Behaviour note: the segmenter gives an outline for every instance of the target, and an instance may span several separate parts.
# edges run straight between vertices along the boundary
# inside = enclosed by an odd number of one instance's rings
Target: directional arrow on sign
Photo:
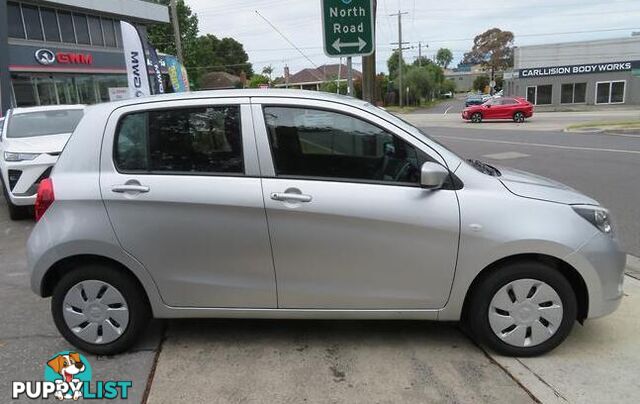
[[[332,47],[337,50],[335,51],[341,52],[341,48],[354,47],[358,47],[358,50],[361,51],[366,47],[367,43],[367,42],[362,39],[363,38],[358,37],[358,42],[346,42],[342,43],[339,37],[332,45]]]

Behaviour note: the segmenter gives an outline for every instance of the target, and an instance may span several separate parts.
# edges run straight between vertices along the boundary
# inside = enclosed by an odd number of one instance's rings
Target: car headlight
[[[597,206],[580,205],[576,206],[572,206],[573,210],[586,220],[588,221],[601,231],[606,234],[610,234],[613,232],[613,228],[608,210]]]
[[[6,152],[5,151],[4,156],[5,161],[17,162],[24,161],[28,161],[33,160],[41,154],[39,153],[22,153]]]

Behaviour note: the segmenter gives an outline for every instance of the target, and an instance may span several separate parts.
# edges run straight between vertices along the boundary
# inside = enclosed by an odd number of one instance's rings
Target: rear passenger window
[[[242,138],[240,126],[240,112],[238,106],[216,106],[152,111],[130,114],[123,117],[119,123],[116,136],[114,157],[116,166],[120,171],[166,173],[238,174],[244,172],[242,152]]]

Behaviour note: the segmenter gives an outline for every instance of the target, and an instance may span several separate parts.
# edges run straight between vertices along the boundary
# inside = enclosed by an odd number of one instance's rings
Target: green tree
[[[445,79],[443,83],[442,84],[440,92],[441,94],[448,93],[448,92],[455,93],[456,89],[456,83],[454,80],[450,79]]]
[[[250,88],[257,88],[261,86],[259,85],[269,84],[269,78],[263,75],[259,74],[255,75],[253,75],[249,81],[248,86]]]
[[[474,79],[473,86],[473,90],[484,92],[485,88],[489,85],[490,81],[490,79],[488,75],[480,75]]]
[[[183,57],[185,61],[189,61],[196,47],[196,40],[199,32],[198,23],[198,17],[194,14],[189,6],[185,4],[184,0],[177,0],[177,6],[178,22],[179,22],[181,42],[183,50]],[[154,46],[161,52],[173,55],[176,55],[176,48],[172,24],[161,23],[150,25],[147,30],[150,42]],[[159,0],[160,3],[168,6],[170,0]]]
[[[413,63],[413,66],[426,66],[432,63],[432,60],[424,56],[421,56],[415,59]]]
[[[264,66],[262,70],[262,74],[270,78],[269,79],[271,82],[272,78],[271,77],[274,70],[273,66],[271,65],[266,65],[268,66]]]
[[[206,73],[214,71],[225,71],[232,74],[239,75],[243,72],[250,78],[253,74],[252,64],[248,62],[248,56],[241,43],[232,38],[224,38],[220,39],[210,34],[198,36],[198,18],[184,0],[177,0],[177,10],[183,54],[183,62],[188,72],[189,78],[196,90],[199,86],[201,77]],[[148,27],[149,40],[160,52],[175,55],[176,51],[172,24],[155,24]],[[163,4],[168,5],[170,0],[157,0]]]
[[[490,71],[490,78],[495,77],[495,72],[503,70],[513,65],[513,42],[514,36],[512,32],[508,31],[503,31],[497,28],[492,28],[479,35],[474,38],[474,44],[470,52],[465,53],[462,63],[477,64],[481,64]]]
[[[444,73],[441,67],[432,63],[422,67],[413,66],[408,69],[406,79],[407,87],[409,87],[409,94],[411,99],[415,100],[416,103],[419,103],[421,99],[431,100],[437,97],[442,92],[445,85],[445,81]]]
[[[398,73],[399,59],[398,51],[394,51],[387,61],[387,65],[390,79],[395,81]],[[400,61],[403,69],[403,73],[406,72],[406,64],[404,58]]]
[[[446,69],[453,59],[453,56],[452,51],[446,48],[441,48],[437,51],[436,58],[436,63],[440,66]]]

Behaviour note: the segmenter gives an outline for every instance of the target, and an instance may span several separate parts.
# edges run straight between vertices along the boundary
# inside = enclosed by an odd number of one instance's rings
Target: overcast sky
[[[423,55],[432,58],[439,47],[445,47],[453,50],[455,66],[472,45],[474,36],[492,27],[513,31],[516,45],[550,43],[630,36],[632,31],[640,31],[640,1],[635,0],[394,0],[378,0],[377,39],[377,71],[386,71],[386,62],[392,51],[391,42],[397,41],[397,17],[388,16],[400,9],[409,13],[403,17],[403,41],[408,41],[415,48],[405,51],[405,60],[410,62],[418,56],[418,42],[423,42]],[[314,66],[289,45],[278,33],[256,14],[256,10],[269,20],[316,64],[337,63],[337,59],[328,58],[323,54],[320,0],[185,0],[199,17],[200,34],[212,33],[218,37],[232,37],[243,44],[257,73],[264,65],[274,66],[274,77],[283,75],[283,67],[288,64],[292,74],[301,69]],[[354,68],[360,69],[361,58],[354,58]]]

